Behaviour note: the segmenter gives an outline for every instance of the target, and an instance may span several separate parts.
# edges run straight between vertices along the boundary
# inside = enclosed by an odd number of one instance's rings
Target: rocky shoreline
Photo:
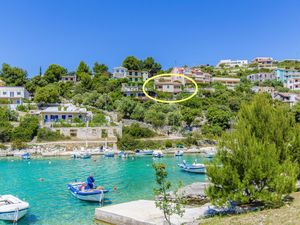
[[[44,146],[36,145],[38,146],[33,146],[26,149],[20,150],[14,150],[10,149],[2,150],[0,148],[0,157],[10,157],[17,156],[24,153],[29,153],[34,156],[50,157],[54,157],[56,156],[61,157],[66,156],[70,156],[76,152],[80,151],[81,152],[87,152],[91,154],[92,155],[102,155],[105,153],[102,151],[100,151],[99,147],[94,147],[86,148],[77,146],[76,148],[69,148],[62,146],[57,145],[53,146]],[[199,148],[195,147],[191,148],[171,148],[165,149],[164,148],[163,153],[167,155],[173,155],[177,150],[181,150],[186,154],[203,154],[204,156],[208,154],[215,154],[216,152],[216,147],[214,146],[210,146],[208,147],[203,147]],[[111,148],[112,152],[113,151],[117,154],[119,150],[116,149],[118,148]],[[133,155],[136,153],[133,151],[126,151],[129,155]]]

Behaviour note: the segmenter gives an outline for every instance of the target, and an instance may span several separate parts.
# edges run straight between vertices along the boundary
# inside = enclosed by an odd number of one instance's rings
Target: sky
[[[1,7],[0,18],[0,64],[5,63],[22,68],[28,71],[29,76],[38,75],[40,66],[44,72],[48,65],[54,63],[64,66],[70,71],[74,71],[81,60],[92,66],[95,61],[107,64],[110,69],[121,64],[126,56],[133,55],[140,59],[150,56],[163,65],[164,70],[173,66],[209,64],[213,65],[222,59],[246,59],[250,60],[257,56],[270,56],[278,60],[300,58],[300,0],[125,0],[0,0]]]

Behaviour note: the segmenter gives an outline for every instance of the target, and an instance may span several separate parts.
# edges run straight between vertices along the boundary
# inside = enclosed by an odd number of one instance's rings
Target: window
[[[7,93],[8,92],[3,92],[3,95],[6,95]]]
[[[17,92],[17,95],[21,95],[21,92]]]

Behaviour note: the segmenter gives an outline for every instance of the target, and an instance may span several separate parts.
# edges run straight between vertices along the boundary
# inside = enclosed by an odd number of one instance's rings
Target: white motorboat
[[[153,157],[155,157],[160,158],[164,156],[164,155],[161,150],[155,150],[157,151],[153,151]]]
[[[183,156],[184,152],[181,150],[177,150],[174,154],[174,156]]]
[[[81,190],[81,186],[85,183],[83,182],[75,182],[73,183],[69,183],[67,186],[67,187],[74,197],[75,197],[81,200],[88,201],[102,202],[104,199],[104,194],[110,191],[106,190],[94,189]]]
[[[0,220],[15,221],[17,221],[24,216],[27,212],[29,208],[29,203],[23,201],[12,195],[3,195],[1,196],[0,197]]]

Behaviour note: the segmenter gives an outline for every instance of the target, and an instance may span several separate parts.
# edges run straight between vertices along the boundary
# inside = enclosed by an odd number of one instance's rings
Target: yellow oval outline
[[[177,74],[165,73],[167,74],[162,74],[156,75],[146,80],[143,85],[142,88],[143,93],[150,99],[151,99],[158,102],[165,103],[177,103],[186,101],[190,99],[196,95],[198,91],[198,86],[196,82],[191,78],[185,75],[181,74]],[[155,79],[155,78],[162,77],[164,76],[174,76],[183,77],[189,80],[195,85],[195,89],[194,93],[190,96],[189,97],[178,100],[161,100],[153,97],[149,95],[148,94],[145,90],[145,87],[148,82]]]

